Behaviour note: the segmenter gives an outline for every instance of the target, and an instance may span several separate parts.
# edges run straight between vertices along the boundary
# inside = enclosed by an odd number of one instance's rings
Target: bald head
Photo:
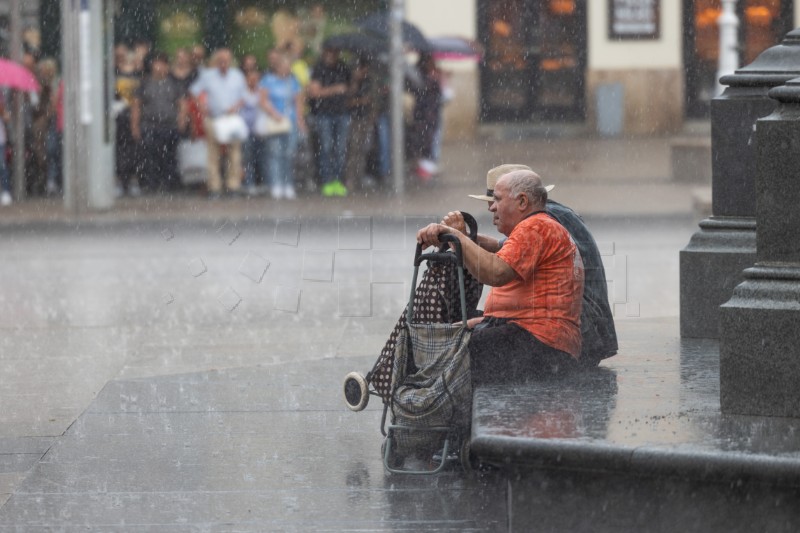
[[[502,183],[508,189],[510,197],[516,197],[521,193],[526,195],[531,205],[532,211],[544,210],[548,195],[547,191],[543,184],[540,176],[536,173],[530,170],[515,170],[500,177],[498,184]]]

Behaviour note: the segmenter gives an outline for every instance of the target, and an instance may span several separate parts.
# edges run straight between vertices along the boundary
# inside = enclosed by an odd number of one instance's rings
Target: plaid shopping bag
[[[457,268],[453,263],[430,263],[415,291],[413,302],[414,315],[412,320],[414,324],[450,324],[462,318],[460,303]],[[398,337],[407,324],[406,313],[404,309],[372,369],[367,375],[367,379],[386,405],[389,403],[392,395],[392,380]],[[472,312],[476,309],[484,286],[465,270],[464,274],[467,309]]]
[[[394,425],[420,428],[449,427],[465,431],[470,427],[472,391],[468,344],[471,332],[462,322],[453,324],[406,324],[398,334],[391,380],[391,411]],[[430,453],[441,448],[446,434],[427,431],[400,431],[395,433],[396,451],[403,456],[413,453]]]

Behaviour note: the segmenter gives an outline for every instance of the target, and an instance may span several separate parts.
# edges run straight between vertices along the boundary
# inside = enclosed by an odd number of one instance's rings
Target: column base
[[[694,234],[686,247],[680,253],[680,333],[682,337],[699,338],[719,338],[719,306],[728,300],[737,284],[743,280],[742,271],[756,263],[756,223],[754,218],[744,217],[712,217],[699,222],[700,230]]]
[[[761,263],[744,271],[744,281],[736,287],[730,300],[720,307],[720,397],[721,409],[724,414],[800,417],[800,327],[800,266],[793,264],[778,264]]]

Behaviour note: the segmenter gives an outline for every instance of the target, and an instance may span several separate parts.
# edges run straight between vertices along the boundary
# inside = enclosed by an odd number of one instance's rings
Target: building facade
[[[722,0],[458,0],[437,0],[435,9],[428,0],[407,0],[407,17],[429,35],[455,34],[477,39],[485,48],[485,59],[477,64],[452,64],[458,99],[448,110],[448,120],[478,124],[508,121],[526,123],[559,122],[583,123],[590,129],[600,128],[604,118],[616,115],[623,134],[669,133],[680,129],[686,119],[707,117],[710,100],[715,94],[719,36],[717,22],[722,10]],[[780,42],[784,34],[800,24],[800,14],[794,0],[738,0],[735,7],[739,20],[739,65],[750,63],[761,51]],[[471,122],[461,115],[474,112]],[[463,127],[449,129],[464,132]]]
[[[483,60],[447,61],[442,63],[456,95],[445,111],[448,137],[473,136],[478,125],[498,123],[538,124],[545,123],[571,123],[602,130],[610,124],[625,134],[669,133],[679,130],[687,119],[708,117],[709,102],[715,93],[719,33],[717,25],[723,0],[405,0],[406,18],[429,36],[459,36],[478,41],[484,48]],[[116,11],[116,40],[148,39],[164,49],[200,41],[210,48],[228,44],[241,52],[262,50],[281,39],[315,28],[314,7],[321,6],[325,13],[325,31],[329,34],[345,28],[358,16],[386,7],[390,0],[170,0],[103,0]],[[800,3],[793,0],[737,0],[740,66],[749,63],[763,50],[779,42],[784,34],[800,24]],[[40,12],[40,26],[57,25],[59,0],[22,1],[28,24],[34,4]],[[42,46],[50,56],[59,47],[58,32],[45,28],[42,32]],[[9,2],[0,0],[0,30]]]

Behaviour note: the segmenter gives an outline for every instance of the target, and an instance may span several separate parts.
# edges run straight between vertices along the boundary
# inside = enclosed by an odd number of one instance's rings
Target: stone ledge
[[[721,415],[719,400],[719,349],[716,340],[687,339],[677,342],[671,328],[655,321],[641,320],[633,331],[620,328],[621,354],[603,363],[599,368],[568,378],[507,386],[495,385],[480,386],[474,393],[471,449],[478,460],[512,472],[529,471],[614,473],[638,477],[675,478],[725,486],[752,483],[789,491],[800,487],[800,419],[771,417]]]

